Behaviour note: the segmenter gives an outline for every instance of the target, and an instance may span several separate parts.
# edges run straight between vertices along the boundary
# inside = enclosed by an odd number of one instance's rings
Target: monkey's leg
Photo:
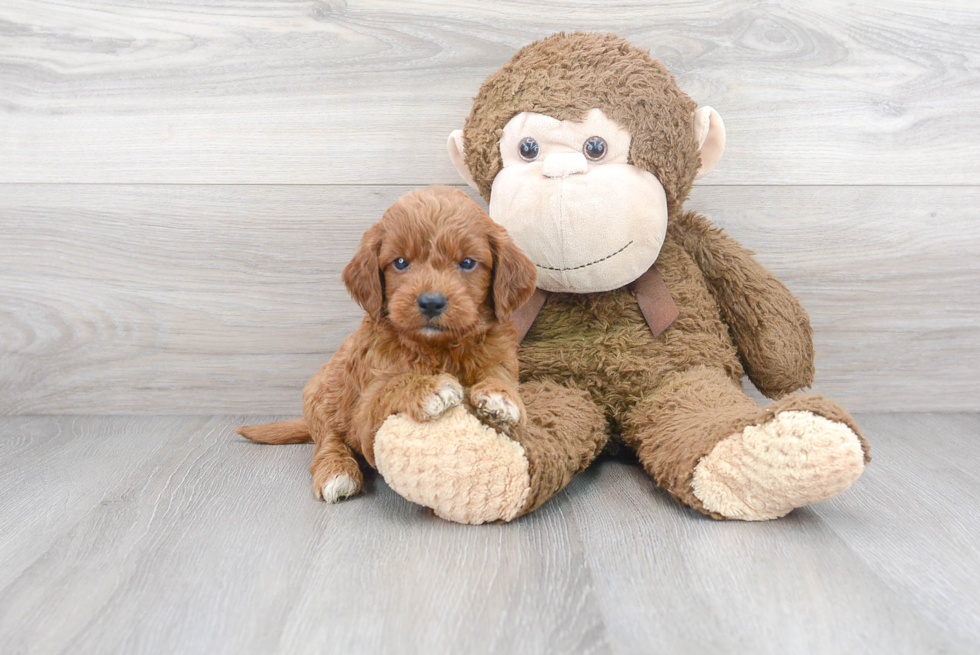
[[[781,517],[793,509],[832,497],[847,488],[860,476],[868,459],[868,447],[850,415],[834,402],[817,395],[792,395],[761,408],[720,370],[700,367],[672,375],[631,410],[624,424],[624,439],[633,447],[646,470],[678,500],[714,518],[764,520]]]
[[[532,381],[520,385],[520,392],[527,410],[527,423],[513,430],[512,438],[521,444],[529,463],[530,491],[526,502],[516,516],[521,516],[537,509],[566,486],[574,476],[584,470],[604,448],[608,439],[606,422],[602,411],[586,392],[562,386],[550,381]]]
[[[529,382],[520,386],[520,394],[526,408],[527,420],[525,424],[512,427],[510,438],[483,424],[462,406],[451,409],[442,417],[432,422],[418,423],[401,414],[389,418],[375,436],[375,456],[378,470],[393,489],[407,499],[432,509],[441,517],[455,522],[475,524],[501,520],[508,521],[536,509],[559,491],[601,451],[607,439],[602,412],[585,392],[569,389],[551,382]]]

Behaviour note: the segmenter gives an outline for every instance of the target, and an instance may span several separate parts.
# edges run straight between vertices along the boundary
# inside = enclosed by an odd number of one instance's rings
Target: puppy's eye
[[[583,147],[583,152],[587,159],[594,161],[600,160],[605,156],[607,148],[605,140],[598,136],[594,136],[587,139]]]
[[[404,257],[400,257],[393,261],[393,265],[396,270],[403,271],[409,267],[409,263]]]
[[[531,137],[526,137],[519,143],[519,153],[522,159],[526,161],[532,161],[536,159],[539,153],[539,146],[535,139]]]
[[[472,270],[476,267],[477,263],[476,261],[470,258],[465,258],[459,263],[459,267],[463,270],[468,270],[466,271]]]

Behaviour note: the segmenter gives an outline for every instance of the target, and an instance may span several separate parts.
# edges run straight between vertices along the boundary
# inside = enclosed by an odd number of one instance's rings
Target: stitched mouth
[[[618,250],[606,256],[584,264],[573,267],[561,268],[546,266],[535,264],[536,267],[547,270],[563,272],[577,270],[600,263],[618,255],[624,251],[633,244],[634,240],[630,240],[629,242]]]

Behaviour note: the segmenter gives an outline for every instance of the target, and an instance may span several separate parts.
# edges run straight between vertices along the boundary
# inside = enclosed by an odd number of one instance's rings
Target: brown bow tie
[[[673,323],[680,313],[655,265],[628,285],[635,297],[643,315],[654,336],[657,337]],[[549,292],[537,288],[532,296],[513,316],[513,323],[521,341],[531,327],[547,300]]]

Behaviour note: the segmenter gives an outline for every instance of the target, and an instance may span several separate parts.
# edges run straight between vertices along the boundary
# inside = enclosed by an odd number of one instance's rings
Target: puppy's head
[[[381,220],[366,232],[354,257],[343,272],[343,280],[354,300],[376,320],[386,320],[409,339],[438,344],[455,342],[486,329],[493,320],[504,321],[529,298],[535,288],[536,270],[533,264],[516,246],[503,228],[495,223],[476,203],[460,190],[443,187],[430,187],[411,192],[400,199],[386,211]]]

